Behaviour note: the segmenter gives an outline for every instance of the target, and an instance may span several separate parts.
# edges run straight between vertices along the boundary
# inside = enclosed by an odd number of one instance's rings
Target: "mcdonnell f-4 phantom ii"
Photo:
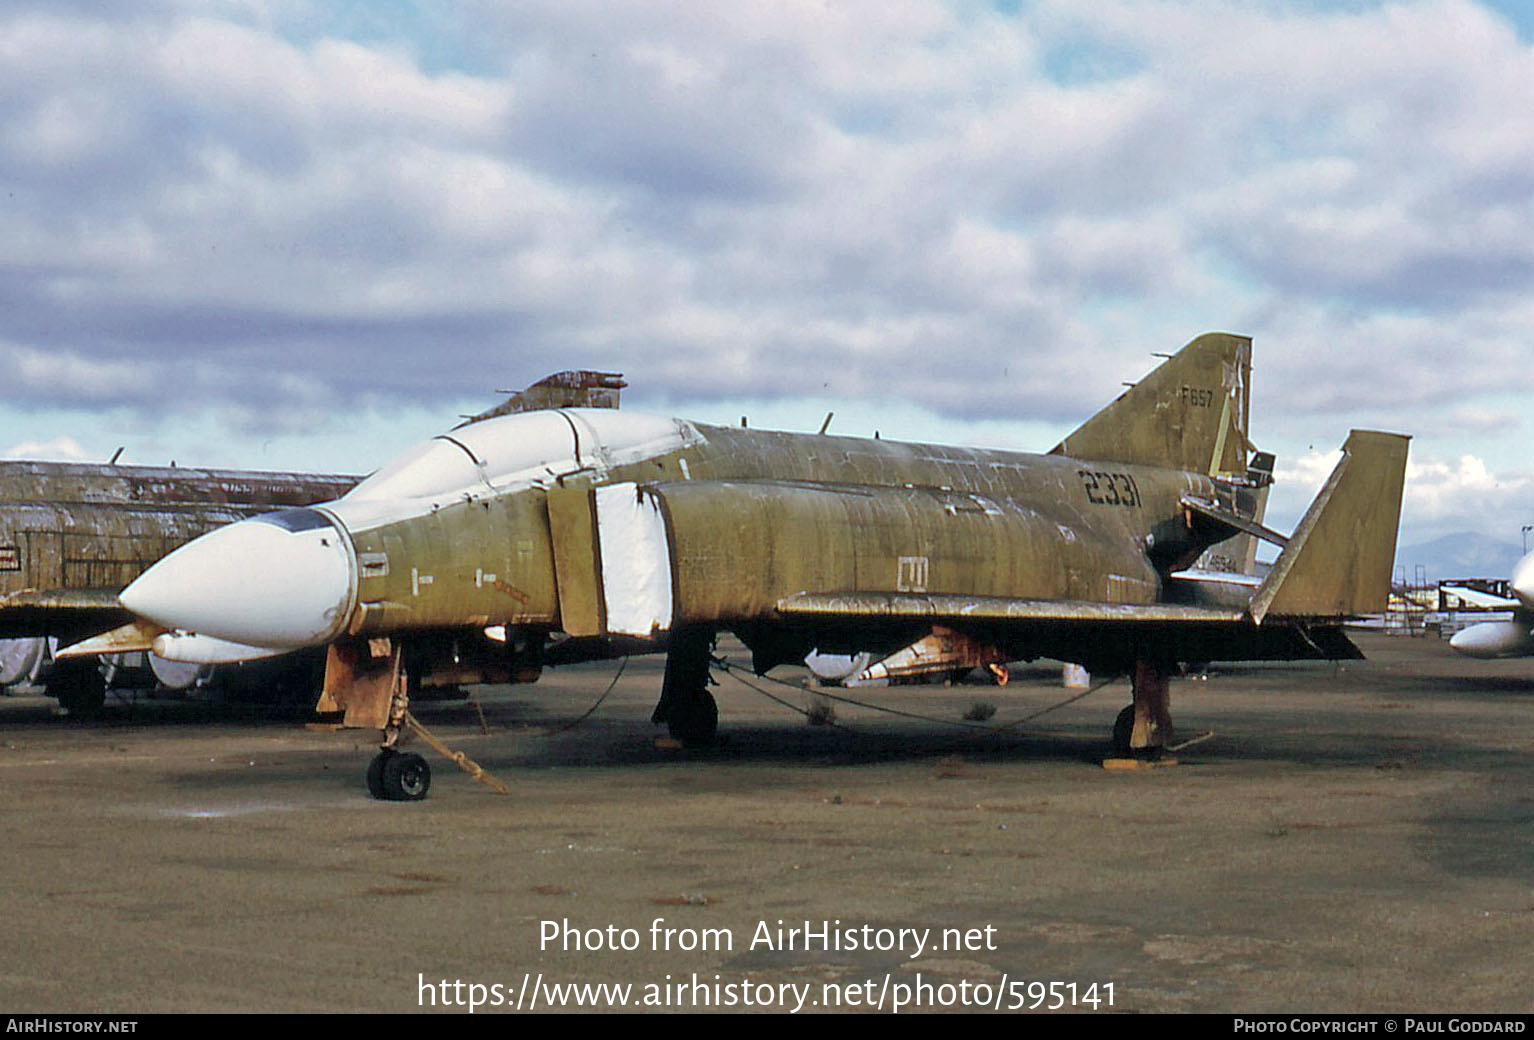
[[[1150,756],[1172,739],[1168,684],[1180,661],[1359,658],[1341,621],[1384,608],[1399,517],[1408,437],[1354,430],[1335,470],[1288,539],[1254,519],[1272,466],[1247,440],[1250,339],[1225,333],[1199,336],[1044,455],[718,426],[618,411],[568,408],[476,417],[384,466],[336,501],[238,522],[179,548],[127,587],[119,599],[137,620],[75,650],[147,645],[171,660],[234,660],[328,645],[323,704],[385,734],[367,779],[375,797],[423,798],[431,776],[423,758],[397,750],[413,676],[436,669],[497,681],[533,680],[544,662],[663,651],[667,659],[654,719],[687,745],[714,739],[718,710],[707,686],[713,638],[727,629],[748,645],[758,673],[820,651],[888,655],[944,627],[992,649],[1001,661],[1049,657],[1132,678],[1132,703],[1119,718],[1125,745]],[[1193,567],[1206,549],[1246,534],[1283,547],[1264,578]],[[502,625],[504,641],[483,634]]]

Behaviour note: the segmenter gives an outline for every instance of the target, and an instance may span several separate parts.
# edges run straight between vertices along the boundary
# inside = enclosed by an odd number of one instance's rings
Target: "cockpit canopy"
[[[294,507],[262,514],[252,518],[253,521],[271,524],[289,532],[294,533],[334,526],[334,522],[330,517],[315,509],[306,507]]]
[[[692,437],[691,428],[679,420],[600,409],[559,409],[508,415],[463,426],[414,447],[361,482],[345,498],[360,501],[430,498],[478,488],[500,489],[512,484],[556,477],[582,468],[605,467],[679,448]]]

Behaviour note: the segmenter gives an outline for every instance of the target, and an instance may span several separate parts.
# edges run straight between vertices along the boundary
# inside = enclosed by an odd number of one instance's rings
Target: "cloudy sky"
[[[1253,439],[1281,458],[1272,523],[1291,525],[1351,426],[1415,434],[1403,544],[1467,529],[1515,543],[1534,515],[1533,431],[1523,420],[1534,395],[1534,20],[1523,3],[1207,0],[877,0],[310,2],[303,0],[9,0],[0,14],[0,455],[103,458],[125,445],[124,461],[360,472],[549,371],[580,366],[626,372],[628,407],[810,430],[832,409],[837,432],[1045,450],[1168,352],[1205,330],[1255,337]]]

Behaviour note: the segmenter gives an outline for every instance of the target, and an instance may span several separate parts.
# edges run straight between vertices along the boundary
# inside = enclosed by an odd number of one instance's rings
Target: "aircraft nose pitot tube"
[[[247,646],[286,650],[326,643],[344,630],[355,600],[356,568],[350,542],[335,520],[316,509],[295,508],[232,524],[196,539],[162,559],[119,594],[122,605],[134,614],[165,627]]]

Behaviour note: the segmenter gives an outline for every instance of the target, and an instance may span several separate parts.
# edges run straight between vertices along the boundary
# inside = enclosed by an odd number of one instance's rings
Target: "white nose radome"
[[[314,509],[292,509],[236,523],[197,538],[159,561],[119,594],[121,604],[136,615],[172,629],[255,647],[290,649],[323,644],[344,630],[354,595],[354,561],[346,538],[330,518]]]

